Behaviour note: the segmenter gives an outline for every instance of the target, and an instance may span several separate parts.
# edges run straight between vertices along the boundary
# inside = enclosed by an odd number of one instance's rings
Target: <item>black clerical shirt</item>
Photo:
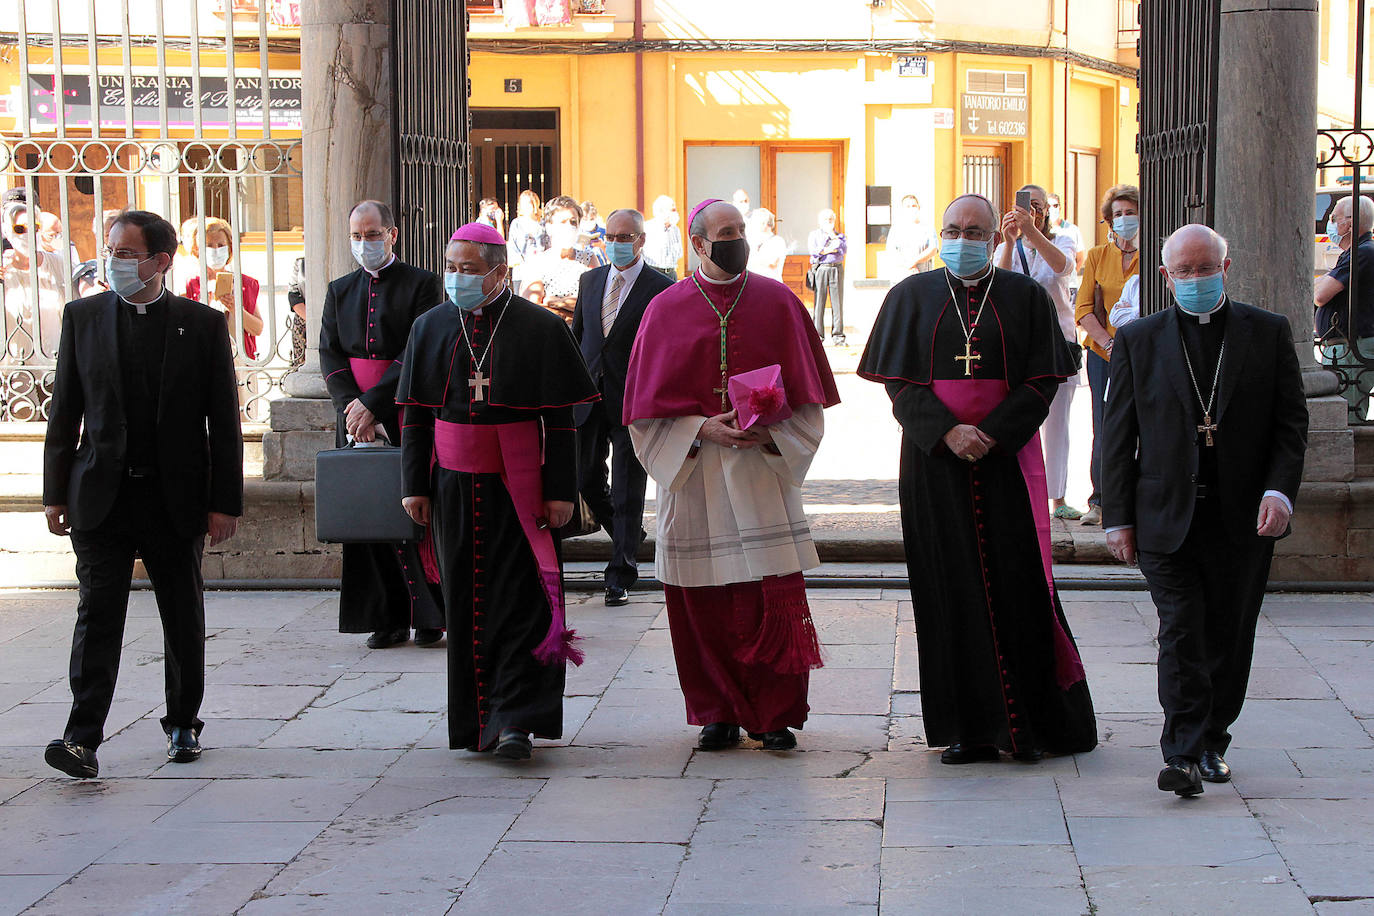
[[[167,295],[165,291],[152,302],[137,305],[121,298],[118,304],[117,334],[127,436],[126,460],[128,469],[135,472],[156,470],[157,461],[156,433],[162,369],[164,359],[167,309]]]
[[[1192,413],[1198,426],[1203,423],[1203,405],[1211,401],[1211,419],[1215,424],[1217,416],[1217,402],[1211,399],[1214,381],[1218,379],[1218,362],[1221,357],[1229,304],[1224,302],[1220,309],[1206,317],[1210,319],[1204,324],[1199,317],[1184,313],[1179,316],[1182,340],[1195,377],[1197,390],[1201,392],[1201,402],[1189,382],[1192,396]],[[1205,431],[1197,434],[1197,445],[1199,452],[1198,483],[1211,486],[1217,482],[1218,469],[1215,446],[1207,447]],[[1239,358],[1240,354],[1225,354],[1226,359]],[[1219,430],[1213,434],[1213,439],[1226,433]]]

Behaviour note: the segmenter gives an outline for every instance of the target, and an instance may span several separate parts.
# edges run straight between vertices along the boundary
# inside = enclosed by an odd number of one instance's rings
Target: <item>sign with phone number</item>
[[[1009,138],[1024,138],[1028,136],[1028,98],[1023,95],[988,94],[982,93],[962,93],[961,98],[961,130],[964,135],[973,136]]]

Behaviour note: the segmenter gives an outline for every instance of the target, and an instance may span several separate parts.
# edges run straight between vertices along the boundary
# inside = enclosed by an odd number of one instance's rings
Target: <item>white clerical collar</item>
[[[386,263],[385,263],[375,271],[370,270],[365,267],[363,269],[375,279],[379,278],[381,271],[384,270],[397,260],[393,252]]]
[[[964,278],[954,274],[952,271],[948,271],[950,275],[960,282],[966,288],[972,288],[977,286],[990,277],[994,267],[990,263],[988,269],[979,276],[971,278]]]
[[[120,295],[116,294],[121,302],[133,307],[139,316],[147,314],[147,306],[153,303],[161,301],[168,296],[168,290],[164,285],[158,296],[153,299],[143,303],[134,302]]]
[[[470,314],[476,317],[481,316],[485,307],[496,304],[494,303],[501,298],[501,293],[508,292],[508,288],[502,286],[502,289],[496,292],[495,296],[491,301],[471,310]]]
[[[1194,319],[1201,325],[1206,325],[1210,323],[1212,319],[1226,304],[1228,297],[1223,294],[1216,306],[1207,312],[1203,313],[1196,313],[1190,312],[1180,307],[1178,310],[1182,313]]]
[[[708,276],[698,267],[697,275],[700,279],[717,286],[725,286],[731,284],[742,276],[738,274],[724,280],[717,280]]]

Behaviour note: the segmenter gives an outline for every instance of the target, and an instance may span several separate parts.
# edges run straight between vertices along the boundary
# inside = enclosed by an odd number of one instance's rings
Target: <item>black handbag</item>
[[[403,491],[400,448],[387,445],[359,447],[355,446],[319,451],[316,458],[315,523],[317,540],[326,543],[364,543],[420,541],[425,530],[410,518],[402,506]]]

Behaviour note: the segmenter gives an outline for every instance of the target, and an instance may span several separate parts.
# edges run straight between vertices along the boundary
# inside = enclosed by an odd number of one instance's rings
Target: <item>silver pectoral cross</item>
[[[483,371],[479,368],[474,373],[472,377],[468,382],[468,387],[472,390],[473,394],[472,399],[477,402],[485,401],[485,390],[489,386],[490,382],[489,378],[484,375]]]

